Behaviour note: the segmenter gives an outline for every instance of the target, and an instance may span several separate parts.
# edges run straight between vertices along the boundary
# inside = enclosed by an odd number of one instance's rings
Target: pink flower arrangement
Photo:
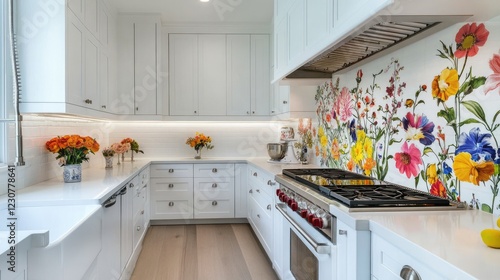
[[[123,144],[119,143],[115,143],[111,145],[111,149],[116,153],[118,154],[122,154],[130,150],[131,146],[130,143],[125,143]]]

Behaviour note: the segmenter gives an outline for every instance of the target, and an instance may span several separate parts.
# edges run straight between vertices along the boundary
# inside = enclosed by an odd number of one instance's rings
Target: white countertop
[[[359,230],[369,230],[389,240],[396,246],[408,248],[419,256],[423,256],[427,262],[439,263],[449,263],[459,271],[479,279],[491,279],[500,275],[500,251],[486,247],[481,240],[480,233],[484,228],[496,228],[496,216],[476,210],[432,211],[350,213],[339,207],[332,206],[330,210],[348,225]],[[127,161],[119,166],[115,165],[112,169],[107,170],[102,167],[93,167],[83,170],[82,182],[66,184],[62,182],[62,176],[18,191],[17,199],[19,207],[30,206],[87,204],[99,204],[103,202],[150,163],[248,163],[267,172],[271,175],[277,175],[282,173],[282,169],[293,168],[314,168],[319,166],[296,164],[279,164],[267,162],[268,158],[206,158],[199,160],[188,158],[139,159],[132,163]],[[5,201],[4,197],[0,197],[0,201]]]

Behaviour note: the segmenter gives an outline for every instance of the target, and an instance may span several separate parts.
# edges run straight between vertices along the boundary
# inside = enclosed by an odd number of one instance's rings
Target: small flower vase
[[[118,160],[117,165],[118,165],[122,164],[120,162],[120,157],[124,155],[123,154],[119,155],[121,154],[117,154],[118,156]]]
[[[105,167],[106,169],[113,168],[113,156],[106,156],[105,159],[105,163],[106,163]]]
[[[194,158],[197,159],[201,159],[201,156],[202,148],[199,149],[194,151],[196,151],[196,154]]]
[[[63,174],[64,182],[67,183],[81,182],[82,173],[81,164],[71,164],[69,165],[65,165],[64,167]]]

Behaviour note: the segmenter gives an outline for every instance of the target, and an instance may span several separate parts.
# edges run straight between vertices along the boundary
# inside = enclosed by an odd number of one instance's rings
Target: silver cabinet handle
[[[212,206],[217,206],[218,205],[217,201],[213,201],[212,204]]]
[[[255,114],[255,111],[252,111],[252,114]]]
[[[197,111],[194,111],[194,114],[197,114]]]
[[[174,184],[170,183],[168,186],[168,188],[174,188]]]
[[[255,173],[254,171],[253,176],[257,177],[258,175],[256,171]]]
[[[217,173],[218,172],[217,168],[213,168],[212,171],[212,173]]]
[[[271,210],[272,208],[270,203],[267,207],[267,210]]]
[[[284,104],[288,104],[288,101],[284,100],[283,103]]]
[[[141,229],[141,227],[139,226],[137,226],[137,231],[140,231]]]
[[[306,232],[286,213],[286,207],[284,203],[279,203],[275,205],[275,207],[284,217],[297,232],[301,234],[304,238],[315,250],[318,254],[330,254],[331,252],[331,246],[326,243],[318,243]]]
[[[339,230],[339,235],[346,235],[347,237],[347,230]]]
[[[253,192],[252,188],[250,191],[249,189],[249,193],[252,194]]]
[[[87,99],[83,101],[87,104],[92,104],[92,100],[88,99]]]
[[[407,265],[404,265],[400,273],[400,277],[405,280],[420,280],[422,279],[418,273],[418,272],[414,270],[411,266]]]
[[[268,180],[267,185],[272,186],[276,185],[276,182],[274,182],[270,180]]]
[[[248,112],[250,111],[245,112],[247,113],[247,115],[251,114]]]
[[[258,189],[255,190],[257,191],[255,192],[260,193],[260,190]]]
[[[257,214],[257,216],[260,220],[260,214]]]
[[[136,111],[139,111],[139,107],[136,107]]]
[[[218,187],[217,183],[213,183],[212,186],[212,188],[217,188]]]
[[[174,169],[169,169],[168,172],[170,173],[174,173]]]
[[[129,185],[129,188],[133,188],[134,186],[133,182],[132,184],[131,182]]]
[[[169,202],[169,204],[167,204],[171,207],[174,206],[174,202]]]
[[[101,108],[106,109],[108,107],[106,105],[102,105]]]
[[[145,212],[143,209],[141,212],[141,214],[142,216]]]

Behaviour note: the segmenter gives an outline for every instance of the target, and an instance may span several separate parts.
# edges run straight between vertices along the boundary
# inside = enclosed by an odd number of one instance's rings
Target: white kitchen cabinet
[[[272,108],[271,113],[273,115],[279,115],[284,113],[288,113],[290,110],[290,86],[286,85],[279,85],[279,82],[277,82],[273,84],[273,90],[271,96],[271,104]]]
[[[439,264],[432,263],[424,256],[418,255],[417,253],[407,249],[398,247],[394,243],[379,235],[372,233],[371,238],[371,258],[372,262],[371,271],[372,277],[379,279],[401,279],[400,275],[401,271],[404,267],[408,267],[414,270],[423,279],[469,279],[464,274],[456,273],[458,275],[441,274],[445,271],[458,271],[453,268],[446,268]]]
[[[203,34],[198,36],[198,84],[199,104],[198,102],[199,111],[199,115],[208,116],[226,116],[226,40],[226,36],[218,34]]]
[[[336,236],[337,256],[336,260],[337,274],[337,279],[370,279],[370,231],[357,231],[341,221],[337,219],[337,229]]]
[[[222,116],[226,115],[226,39],[225,35],[215,34],[205,34],[201,35],[187,34],[169,34],[169,60],[170,82],[170,115],[203,115]]]
[[[152,220],[177,219],[193,219],[193,213],[193,165],[191,164],[151,164],[151,184],[150,192],[151,201],[150,210]]]
[[[169,34],[169,81],[170,115],[183,115],[185,116],[198,115],[198,35],[194,34]]]
[[[290,234],[284,232],[284,226],[285,218],[280,213],[274,210],[273,219],[273,253],[272,264],[275,271],[280,279],[284,279],[285,259],[285,245],[287,246],[289,245],[284,243],[285,234]],[[279,200],[276,196],[273,196],[274,200],[274,206],[276,203],[280,203]]]
[[[108,46],[102,45],[97,38],[98,20],[98,15],[101,10],[107,8],[98,0],[86,1],[69,0],[52,4],[54,11],[49,20],[42,27],[29,26],[24,19],[32,19],[47,12],[39,5],[33,5],[28,1],[18,1],[16,4],[20,27],[18,31],[21,74],[23,78],[23,100],[20,110],[25,113],[68,113],[95,116],[101,115],[96,111],[103,111],[100,98],[102,88],[100,78],[101,52],[108,52]],[[113,71],[114,67],[107,67],[108,72]]]
[[[235,169],[235,188],[234,192],[235,206],[235,218],[247,218],[247,164],[235,164],[234,171]]]
[[[136,175],[133,179],[125,184],[127,190],[126,194],[121,196],[121,229],[120,264],[120,274],[123,272],[132,254],[133,250],[133,239],[134,223],[133,216],[134,218],[133,207],[134,191],[139,183],[139,179]]]
[[[196,164],[194,167],[194,219],[217,218],[234,218],[234,190],[235,186],[234,171],[234,164]]]
[[[281,72],[282,73],[286,71],[288,67],[288,54],[289,50],[288,43],[288,18],[283,16],[279,21],[275,21],[274,26],[274,72],[273,79],[276,80],[282,76]]]
[[[109,41],[110,27],[110,19],[109,12],[108,12],[103,1],[99,1],[100,6],[98,10],[98,38],[100,42],[103,46],[108,46]]]
[[[288,13],[288,37],[287,35],[288,43],[288,64],[296,64],[296,60],[300,59],[305,47],[306,28],[305,9],[305,4],[306,0],[295,0],[290,9]]]
[[[100,53],[98,74],[99,76],[98,81],[99,79],[99,101],[98,105],[102,111],[107,111],[109,106],[110,80],[110,58],[107,52],[101,49]]]
[[[326,37],[327,37],[330,30],[329,26],[330,18],[334,17],[329,14],[330,11],[329,8],[332,5],[333,1],[329,0],[319,0],[309,1],[305,0],[305,5],[306,19],[305,26],[306,30],[305,47],[312,47]],[[351,0],[351,5],[354,6],[352,2]]]
[[[269,46],[269,35],[227,35],[227,115],[252,115],[261,116],[270,114],[270,72],[269,65],[270,61]]]
[[[133,115],[162,115],[162,102],[163,98],[159,90],[159,79],[158,74],[160,71],[158,62],[160,58],[158,49],[160,49],[159,38],[161,24],[159,16],[153,15],[120,15],[118,29],[118,75],[122,78],[118,84],[118,92],[119,98],[113,103],[114,113]]]
[[[273,195],[277,186],[273,175],[252,166],[249,166],[247,171],[248,176],[247,181],[248,179],[248,200],[247,204],[248,210],[247,216],[248,220],[261,244],[265,250],[268,256],[272,261],[273,257],[273,226],[274,204],[274,197]]]

